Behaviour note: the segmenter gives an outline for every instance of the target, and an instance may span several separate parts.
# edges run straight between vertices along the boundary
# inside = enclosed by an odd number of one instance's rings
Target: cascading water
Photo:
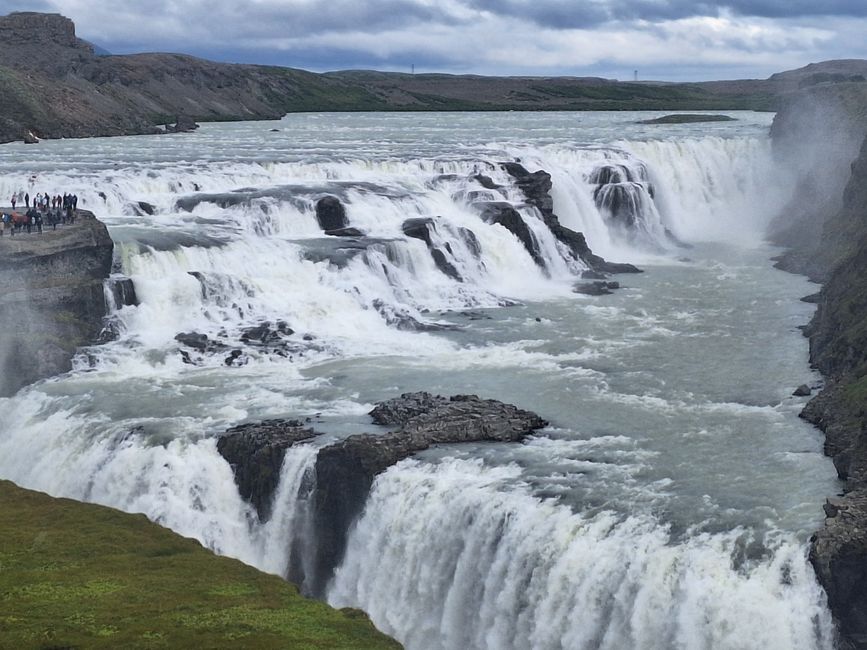
[[[270,519],[264,523],[241,497],[213,439],[226,428],[251,419],[316,416],[316,428],[339,436],[367,430],[370,403],[406,390],[483,394],[535,410],[556,425],[525,444],[467,446],[435,450],[388,470],[376,482],[327,596],[332,604],[359,606],[410,648],[831,648],[831,623],[805,557],[806,541],[835,485],[816,433],[797,419],[790,387],[804,382],[805,350],[796,328],[811,309],[795,299],[810,291],[802,280],[769,269],[759,235],[786,193],[786,176],[770,165],[766,115],[744,113],[740,123],[674,127],[670,137],[609,114],[289,116],[278,124],[207,125],[189,136],[82,141],[43,142],[39,167],[14,145],[0,149],[0,194],[29,189],[72,191],[111,228],[121,273],[133,283],[136,300],[112,297],[115,340],[81,351],[72,373],[25,389],[0,405],[0,476],[30,487],[141,513],[224,554],[304,583],[312,576],[309,502],[316,445],[300,445],[287,452]],[[620,278],[626,289],[598,300],[574,295],[571,287],[584,269],[498,162],[513,160],[551,174],[554,212],[562,225],[584,234],[595,254],[644,265],[648,273]],[[360,238],[326,237],[317,223],[316,205],[325,195],[339,198]]]
[[[437,466],[408,462],[381,477],[354,532],[348,554],[328,598],[335,607],[363,603],[380,628],[417,648],[600,648],[614,650],[624,648],[832,648],[832,633],[822,594],[805,565],[800,547],[788,541],[776,541],[766,557],[734,566],[732,561],[745,543],[745,531],[674,539],[668,527],[653,517],[619,517],[607,510],[588,517],[534,497],[515,485],[521,474],[515,466],[490,470],[478,462],[448,460]]]

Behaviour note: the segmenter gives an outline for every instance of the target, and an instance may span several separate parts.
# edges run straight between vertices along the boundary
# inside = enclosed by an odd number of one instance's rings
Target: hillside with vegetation
[[[402,646],[377,631],[363,612],[349,609],[336,610],[320,602],[301,597],[295,587],[276,576],[265,574],[236,560],[214,555],[195,540],[184,538],[149,521],[144,515],[133,515],[100,506],[52,497],[20,488],[7,481],[0,481],[0,600],[0,648],[250,648],[375,650],[398,649]]]
[[[487,77],[470,75],[408,74],[367,71],[344,71],[321,74],[285,67],[217,63],[180,54],[155,53],[107,56],[76,36],[74,22],[57,14],[21,12],[0,17],[0,142],[28,139],[155,133],[178,120],[217,121],[276,119],[289,112],[317,111],[556,110],[774,110],[782,96],[801,87],[825,83],[852,82],[867,77],[867,61],[828,62],[758,80],[687,83],[621,82],[607,79],[572,77]]]

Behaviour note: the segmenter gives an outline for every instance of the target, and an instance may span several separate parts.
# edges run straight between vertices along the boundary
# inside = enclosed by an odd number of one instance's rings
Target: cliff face
[[[796,247],[786,256],[785,267],[824,281],[815,315],[804,333],[809,336],[811,363],[826,376],[827,387],[808,404],[801,416],[820,427],[826,435],[825,452],[831,457],[844,486],[844,495],[825,504],[826,523],[812,538],[810,558],[838,624],[843,648],[867,648],[867,137],[867,84],[845,84],[838,88],[816,89],[800,97],[775,121],[774,138],[778,149],[800,159],[808,179],[804,161],[815,166],[815,177],[833,183],[811,198],[801,198],[801,209],[782,216],[790,221],[782,239]],[[805,197],[812,189],[808,185],[802,193]]]
[[[796,180],[796,191],[790,202],[771,226],[771,239],[792,249],[784,258],[783,267],[821,279],[834,263],[835,245],[829,242],[822,244],[825,221],[842,210],[844,189],[851,176],[850,165],[858,155],[861,143],[867,133],[867,82],[816,85],[789,96],[775,117],[771,132],[776,158]],[[834,236],[830,231],[824,237]]]
[[[352,104],[357,109],[379,107],[375,98],[338,80],[299,70],[261,66],[220,64],[186,56],[170,54],[146,54],[126,56],[95,56],[92,45],[76,37],[73,22],[57,14],[16,13],[0,17],[0,143],[20,139],[29,131],[40,137],[81,137],[155,132],[155,126],[174,121],[179,115],[201,120],[277,119],[290,110],[319,110],[331,104],[337,111]]]
[[[111,270],[113,243],[105,226],[89,212],[79,210],[79,216],[74,226],[62,226],[53,232],[22,234],[12,237],[7,234],[0,239],[0,271],[7,289],[0,297],[0,385],[0,396],[11,395],[28,383],[70,370],[72,357],[78,347],[93,342],[101,330],[106,310],[103,285]]]

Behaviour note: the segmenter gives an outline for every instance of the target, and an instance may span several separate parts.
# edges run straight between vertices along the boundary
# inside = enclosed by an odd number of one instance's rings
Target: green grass
[[[194,540],[183,538],[148,521],[143,515],[131,515],[100,506],[53,498],[0,481],[0,620],[0,649],[94,648],[235,648],[348,649],[400,648],[399,644],[377,631],[362,611],[334,609],[322,603],[301,597],[294,586],[274,576],[266,575],[236,560],[215,556]]]

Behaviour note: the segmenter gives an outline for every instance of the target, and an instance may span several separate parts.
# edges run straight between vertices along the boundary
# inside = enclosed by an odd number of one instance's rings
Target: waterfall
[[[401,640],[409,648],[549,649],[724,650],[751,647],[783,650],[833,648],[833,626],[824,605],[824,596],[807,565],[800,544],[784,537],[771,543],[769,555],[758,560],[739,560],[746,531],[692,535],[679,539],[651,516],[625,516],[606,511],[586,515],[531,495],[514,482],[521,477],[517,467],[488,468],[478,461],[447,460],[437,466],[410,461],[388,471],[377,480],[363,515],[350,536],[346,557],[329,591],[328,600],[333,606],[361,606],[381,629]]]
[[[216,551],[305,585],[311,576],[311,495],[317,443],[297,445],[286,452],[270,520],[263,522],[236,489],[232,470],[216,449],[215,438],[231,426],[255,419],[319,416],[313,426],[338,436],[370,430],[366,413],[376,400],[435,384],[441,392],[507,393],[565,429],[542,432],[541,459],[521,457],[522,445],[467,446],[400,463],[377,478],[328,593],[329,603],[366,609],[376,624],[411,648],[730,649],[750,647],[831,650],[833,627],[805,556],[805,534],[824,483],[791,508],[801,519],[780,525],[788,506],[775,491],[758,524],[749,518],[712,530],[675,526],[665,498],[645,508],[642,482],[675,482],[667,476],[648,478],[645,464],[593,447],[576,460],[554,445],[556,434],[581,440],[592,425],[621,442],[634,422],[659,425],[656,402],[686,416],[670,430],[674,447],[715,435],[737,416],[763,418],[763,440],[792,439],[785,427],[799,427],[791,403],[716,414],[688,406],[708,398],[692,385],[666,402],[660,392],[674,387],[691,361],[661,339],[696,321],[722,328],[711,337],[697,326],[678,340],[714,350],[736,329],[727,320],[762,300],[739,302],[770,284],[743,262],[683,261],[683,245],[717,242],[758,245],[790,182],[771,166],[768,140],[758,135],[649,140],[606,126],[606,141],[575,142],[570,121],[552,138],[519,130],[492,144],[480,135],[470,144],[426,142],[422,136],[395,150],[415,116],[337,116],[328,120],[372,120],[368,136],[316,130],[301,152],[269,148],[244,134],[261,126],[206,125],[187,139],[136,140],[149,149],[141,160],[127,141],[40,143],[40,153],[63,147],[63,156],[42,162],[35,182],[27,165],[8,165],[0,178],[0,196],[31,187],[72,193],[109,225],[119,259],[115,284],[105,285],[111,312],[110,342],[81,349],[70,374],[39,383],[0,403],[0,477],[46,492],[140,513]],[[499,163],[517,160],[528,170],[551,174],[553,211],[562,226],[584,234],[592,251],[611,260],[649,265],[644,276],[622,276],[623,291],[599,301],[572,292],[586,267],[552,231],[550,219]],[[337,197],[358,236],[330,237],[320,229],[315,210],[323,197]],[[793,299],[790,313],[761,321],[773,343],[802,322],[797,290],[787,285],[763,307]],[[796,445],[767,455],[786,466],[774,476],[799,477],[811,449],[806,433]],[[735,286],[718,305],[708,298],[724,280]],[[480,119],[447,115],[434,133],[451,133],[455,121]],[[615,484],[633,491],[635,502],[607,496]],[[512,228],[490,216],[496,209],[518,217]],[[715,369],[735,358],[724,350],[707,363]],[[611,470],[619,480],[577,485]],[[673,373],[663,378],[638,367],[644,353],[652,369]],[[750,383],[785,386],[790,374]],[[700,294],[678,303],[677,292],[695,286]],[[393,120],[401,126],[381,136],[380,120]],[[538,120],[557,122],[572,116],[544,115]]]

